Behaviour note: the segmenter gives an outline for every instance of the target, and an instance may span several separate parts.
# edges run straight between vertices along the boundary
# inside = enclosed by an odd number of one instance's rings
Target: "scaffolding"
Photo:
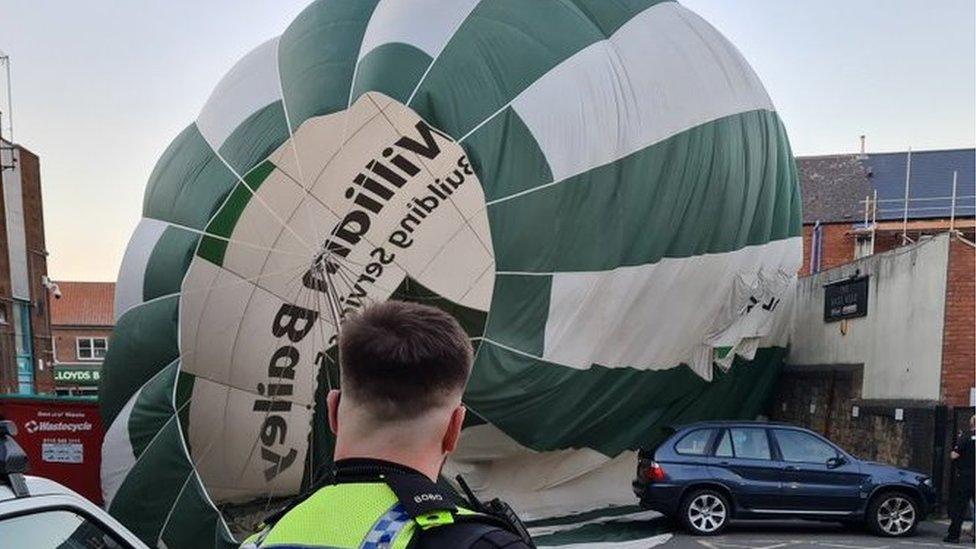
[[[948,202],[948,225],[944,221],[925,224],[924,228],[917,229],[933,233],[948,232],[951,236],[976,249],[976,243],[966,237],[963,231],[958,228],[957,221],[960,216],[959,202],[963,200],[976,200],[976,195],[958,195],[958,170],[953,172],[951,196],[923,197],[912,198],[910,194],[911,188],[911,150],[909,150],[906,165],[905,190],[904,198],[879,199],[876,189],[859,202],[863,207],[863,225],[855,226],[853,231],[858,240],[857,258],[873,254],[876,234],[879,230],[878,215],[901,213],[900,239],[903,245],[915,243],[909,235],[909,212],[923,212],[946,211],[946,205],[927,205],[933,202]],[[969,217],[976,215],[975,210],[961,216]],[[964,206],[965,209],[973,210],[973,206]]]

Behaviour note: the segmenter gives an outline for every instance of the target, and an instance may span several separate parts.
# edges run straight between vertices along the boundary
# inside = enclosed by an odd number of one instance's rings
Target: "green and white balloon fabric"
[[[300,492],[330,460],[331,445],[322,404],[324,390],[337,383],[330,293],[344,314],[389,298],[424,301],[452,311],[470,334],[478,354],[465,400],[473,418],[448,469],[466,473],[476,489],[508,498],[523,514],[538,519],[633,503],[629,488],[635,449],[659,436],[662,425],[696,418],[753,416],[767,397],[782,354],[783,303],[801,260],[799,196],[795,167],[784,128],[758,78],[735,48],[712,27],[676,2],[648,0],[317,0],[282,33],[249,53],[221,80],[198,116],[165,150],[148,181],[142,218],[126,251],[116,291],[117,331],[104,366],[101,403],[108,430],[103,449],[102,485],[110,511],[153,547],[211,547],[233,543],[226,505],[276,502]]]

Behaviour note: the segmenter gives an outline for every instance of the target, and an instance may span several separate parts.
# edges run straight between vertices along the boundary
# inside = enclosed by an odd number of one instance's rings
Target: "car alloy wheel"
[[[913,531],[917,522],[917,512],[914,502],[907,497],[897,494],[892,494],[883,497],[877,508],[875,519],[878,530],[884,535],[894,537],[904,536]]]
[[[687,524],[697,533],[708,534],[714,534],[724,527],[728,517],[728,507],[721,497],[706,490],[693,496],[685,511]]]

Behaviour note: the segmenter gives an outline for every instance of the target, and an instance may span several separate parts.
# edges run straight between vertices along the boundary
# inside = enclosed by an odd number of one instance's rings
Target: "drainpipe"
[[[904,206],[903,211],[903,221],[902,244],[906,244],[909,240],[907,236],[907,227],[909,203],[911,167],[911,159],[912,151],[910,146],[907,153],[905,180]]]

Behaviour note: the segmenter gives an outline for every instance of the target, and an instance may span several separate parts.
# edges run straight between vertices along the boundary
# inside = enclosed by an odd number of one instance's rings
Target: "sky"
[[[157,158],[176,135],[194,119],[221,76],[247,51],[281,32],[309,1],[305,0],[0,0],[0,50],[11,57],[14,138],[40,156],[50,277],[59,280],[115,280],[129,236],[139,220],[145,184]],[[858,135],[866,134],[868,151],[973,147],[976,138],[976,3],[972,0],[686,0],[682,2],[724,33],[741,51],[764,82],[788,131],[796,155],[854,152],[858,147]],[[0,88],[0,110],[6,107],[5,93]]]

